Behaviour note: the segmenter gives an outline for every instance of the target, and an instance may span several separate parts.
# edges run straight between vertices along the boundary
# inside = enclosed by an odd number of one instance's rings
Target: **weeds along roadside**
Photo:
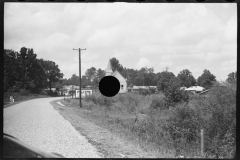
[[[233,158],[235,154],[236,118],[236,87],[231,85],[223,87],[218,84],[216,84],[207,95],[199,96],[191,96],[188,102],[180,102],[170,106],[168,105],[166,98],[163,94],[155,94],[144,96],[132,93],[120,94],[112,98],[104,97],[102,95],[98,94],[86,97],[82,102],[83,108],[90,111],[86,117],[87,118],[92,118],[97,123],[106,127],[113,132],[120,133],[143,148],[145,151],[152,150],[160,157],[172,157],[182,155],[186,157],[197,158],[201,157],[200,150],[200,129],[204,129],[204,139],[205,157],[210,158]],[[69,106],[75,107],[79,107],[79,103],[77,99],[69,100]],[[171,97],[180,97],[170,93]]]

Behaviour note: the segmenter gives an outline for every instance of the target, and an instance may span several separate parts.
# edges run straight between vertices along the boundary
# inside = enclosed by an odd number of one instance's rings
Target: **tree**
[[[78,76],[75,74],[74,73],[70,79],[70,84],[73,85],[79,86],[80,82],[79,80],[79,76]]]
[[[21,88],[24,89],[34,91],[34,89],[42,87],[44,87],[44,79],[45,75],[43,70],[41,66],[39,65],[36,57],[38,56],[34,53],[33,49],[28,49],[24,47],[23,46],[20,50],[20,54],[17,54],[17,58],[19,63],[19,72],[21,76],[19,80]]]
[[[105,71],[100,68],[97,70],[97,77],[99,81],[105,76]]]
[[[114,71],[117,70],[118,72],[122,74],[123,70],[124,70],[123,66],[119,63],[119,60],[114,57],[111,59],[110,60],[112,66],[112,70]]]
[[[232,72],[228,74],[228,78],[226,80],[227,82],[232,83],[236,83],[237,81],[237,70],[236,72]]]
[[[43,69],[38,63],[37,56],[34,52],[33,49],[28,49],[25,47],[20,48],[20,53],[10,50],[5,50],[4,53],[4,60],[5,58],[4,65],[4,90],[6,91],[10,89],[10,90],[15,91],[19,91],[19,89],[23,89],[28,90],[32,92],[39,92],[44,86],[44,82],[45,74]]]
[[[83,75],[81,79],[81,86],[84,87],[91,84],[91,81],[86,77],[88,76]]]
[[[177,77],[179,77],[177,78],[181,81],[180,85],[182,86],[189,87],[196,85],[196,81],[194,77],[193,77],[191,72],[187,69],[185,69],[181,71],[180,72]]]
[[[197,80],[197,84],[200,86],[205,87],[203,88],[208,89],[212,87],[214,83],[215,81],[216,83],[216,81],[215,77],[216,78],[213,74],[212,75],[210,71],[205,69],[203,72],[203,73]]]
[[[133,85],[131,86],[136,85],[136,79],[138,71],[133,69],[130,69],[126,68],[125,71],[125,77],[127,80],[127,84],[131,85],[129,84]]]
[[[166,88],[163,93],[164,93],[165,97],[166,97],[165,100],[168,106],[174,106],[179,103],[184,102],[188,103],[189,99],[188,93],[186,91],[180,90],[181,81],[176,77],[172,77],[169,82],[167,87]]]
[[[85,72],[85,76],[91,81],[93,81],[94,78],[96,78],[97,74],[96,68],[94,67],[92,67],[86,70],[88,71]]]
[[[90,67],[92,68],[88,69],[87,70],[85,73],[85,74],[87,78],[90,82],[92,86],[96,87],[96,83],[97,79],[96,81],[97,75],[97,71],[95,67]]]
[[[146,67],[142,67],[138,72],[137,74],[136,81],[135,80],[136,85],[141,86],[145,86],[145,75],[147,72],[147,68]]]
[[[46,81],[48,82],[46,82],[50,89],[51,92],[52,85],[53,83],[59,81],[60,79],[61,81],[63,77],[63,73],[61,73],[59,67],[58,69],[58,65],[55,64],[55,62],[47,60],[39,59],[41,60],[38,60],[39,63],[44,70],[46,77]]]
[[[17,59],[17,55],[18,53],[12,50],[4,50],[4,90],[5,92],[9,90],[10,89],[14,91],[16,91],[20,89],[20,85],[19,87],[17,83],[18,82],[21,76],[19,70],[20,70],[19,65],[19,61]]]
[[[159,74],[158,89],[160,91],[165,91],[167,89],[169,81],[172,80],[170,79],[176,76],[171,72],[165,71],[164,71]]]

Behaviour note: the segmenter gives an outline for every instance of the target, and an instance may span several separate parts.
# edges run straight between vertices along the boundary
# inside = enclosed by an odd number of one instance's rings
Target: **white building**
[[[194,86],[190,87],[183,90],[188,91],[195,93],[193,94],[198,93],[199,93],[205,90],[205,88],[200,86]]]
[[[110,60],[109,60],[107,68],[105,71],[107,73],[104,75],[109,76],[113,76],[117,78],[119,80],[120,84],[120,89],[119,93],[126,93],[127,91],[127,83],[125,78],[124,78],[116,69],[113,73],[111,64]]]

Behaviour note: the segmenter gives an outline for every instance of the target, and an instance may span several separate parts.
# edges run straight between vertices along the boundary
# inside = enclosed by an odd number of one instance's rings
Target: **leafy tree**
[[[37,60],[37,56],[34,52],[33,49],[28,49],[25,47],[20,48],[20,53],[12,51],[13,50],[5,50],[4,53],[4,57],[5,61],[4,66],[4,74],[5,78],[4,79],[4,87],[5,91],[10,90],[8,89],[15,91],[19,91],[20,89],[29,90],[33,92],[38,92],[43,88],[45,87],[44,82],[45,72],[44,74],[43,68],[39,65]]]
[[[95,79],[97,75],[97,71],[95,67],[92,67],[86,70],[88,71],[85,72],[85,76],[91,81],[93,81],[94,77]]]
[[[119,63],[119,60],[114,57],[110,59],[111,65],[112,65],[112,69],[113,71],[117,70],[118,72],[122,74],[123,70],[124,70],[123,66]]]
[[[79,80],[79,76],[78,76],[75,74],[74,73],[70,79],[71,86],[72,85],[74,85],[79,86],[80,82]]]
[[[9,90],[10,88],[14,91],[16,91],[20,89],[20,87],[17,83],[19,79],[21,76],[19,72],[18,71],[20,70],[17,58],[17,55],[18,53],[12,50],[4,50],[4,90],[5,92]]]
[[[147,72],[147,68],[146,67],[142,67],[138,72],[137,74],[136,81],[135,80],[136,85],[141,86],[145,86],[145,77]]]
[[[238,71],[229,73],[228,78],[226,80],[227,82],[232,83],[236,83],[237,81],[237,72]]]
[[[159,74],[158,89],[160,91],[165,91],[167,89],[168,85],[169,82],[171,78],[175,77],[175,76],[172,72],[164,71]]]
[[[24,47],[23,46],[20,50],[20,54],[17,54],[17,56],[19,67],[20,68],[19,72],[21,75],[20,80],[22,90],[23,89],[30,90],[34,91],[33,90],[40,87],[44,87],[44,79],[45,75],[43,70],[37,61],[37,56],[34,52],[33,49],[28,49]]]
[[[137,72],[139,71],[132,69],[130,69],[126,68],[125,71],[125,76],[124,76],[127,80],[127,84],[131,85],[130,84],[133,86],[135,84],[136,86],[136,82]]]
[[[180,85],[181,83],[179,79],[175,77],[174,77],[172,78],[171,78],[166,89],[163,91],[165,92],[163,92],[166,98],[165,100],[168,106],[174,106],[179,103],[186,102],[188,103],[189,99],[188,93],[186,91],[180,90]]]
[[[144,82],[146,86],[157,85],[155,84],[154,83],[154,76],[155,78],[154,68],[153,67],[149,68],[146,67],[146,73],[144,75]]]
[[[181,86],[190,87],[196,85],[196,81],[194,77],[193,77],[191,72],[187,69],[185,69],[181,71],[180,72],[177,77],[178,77],[178,78],[181,82],[180,86],[181,84]]]
[[[211,88],[213,85],[215,81],[216,83],[216,81],[215,77],[216,78],[213,74],[212,75],[210,71],[205,69],[203,72],[203,73],[197,80],[197,84],[207,89]]]
[[[81,86],[84,87],[91,84],[90,80],[86,77],[88,76],[83,75],[81,81]]]
[[[105,71],[100,68],[97,70],[97,76],[99,82],[105,75]]]
[[[47,85],[49,86],[50,90],[51,93],[52,84],[57,81],[62,80],[63,76],[63,73],[61,73],[59,67],[58,69],[58,65],[55,64],[55,62],[47,60],[40,59],[39,61],[38,59],[39,64],[41,65],[44,70],[46,77]]]

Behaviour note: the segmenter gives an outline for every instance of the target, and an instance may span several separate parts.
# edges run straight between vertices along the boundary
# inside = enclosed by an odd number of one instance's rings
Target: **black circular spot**
[[[111,97],[115,96],[119,91],[120,89],[120,83],[118,79],[116,77],[112,76],[106,76],[102,78],[99,83],[99,89],[100,91],[104,96]]]

